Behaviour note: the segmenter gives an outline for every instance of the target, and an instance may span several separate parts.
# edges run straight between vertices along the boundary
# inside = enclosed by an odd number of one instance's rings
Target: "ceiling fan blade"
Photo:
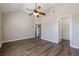
[[[38,13],[42,15],[47,15],[45,13],[35,10],[33,11],[36,13]]]
[[[40,14],[45,16],[46,14],[42,12],[37,12]]]
[[[34,11],[34,10],[27,8],[26,9],[30,11]]]
[[[34,13],[30,13],[29,16],[30,16]]]

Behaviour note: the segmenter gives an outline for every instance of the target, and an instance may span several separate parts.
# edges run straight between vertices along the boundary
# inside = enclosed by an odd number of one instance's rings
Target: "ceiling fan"
[[[37,17],[41,16],[39,15],[45,15],[43,16],[47,15],[43,12],[41,12],[40,8],[41,10],[41,6],[37,5],[37,3],[35,3],[35,7],[34,10],[27,8],[25,8],[33,13],[28,14],[30,15],[28,16],[35,15]]]

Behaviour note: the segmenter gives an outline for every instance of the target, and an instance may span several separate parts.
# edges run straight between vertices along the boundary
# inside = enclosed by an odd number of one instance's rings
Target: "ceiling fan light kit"
[[[45,16],[46,14],[45,13],[40,11],[41,7],[42,6],[38,6],[37,4],[35,4],[35,8],[36,9],[32,10],[28,8],[26,9],[28,10],[33,12],[34,13],[30,13],[29,16],[34,15],[37,17],[39,17],[41,15]]]
[[[37,13],[32,13],[36,16],[40,14]]]

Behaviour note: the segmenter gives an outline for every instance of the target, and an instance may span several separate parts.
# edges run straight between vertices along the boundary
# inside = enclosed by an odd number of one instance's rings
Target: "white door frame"
[[[72,15],[63,15],[65,16],[61,16],[57,18],[57,39],[59,44],[59,20],[64,17],[70,17],[70,42],[72,38]]]

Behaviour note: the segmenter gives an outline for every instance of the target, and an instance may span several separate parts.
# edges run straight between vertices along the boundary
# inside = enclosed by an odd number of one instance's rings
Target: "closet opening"
[[[70,42],[71,38],[71,16],[61,16],[63,17],[59,17],[58,22],[58,42],[60,42],[64,40],[66,40]]]

